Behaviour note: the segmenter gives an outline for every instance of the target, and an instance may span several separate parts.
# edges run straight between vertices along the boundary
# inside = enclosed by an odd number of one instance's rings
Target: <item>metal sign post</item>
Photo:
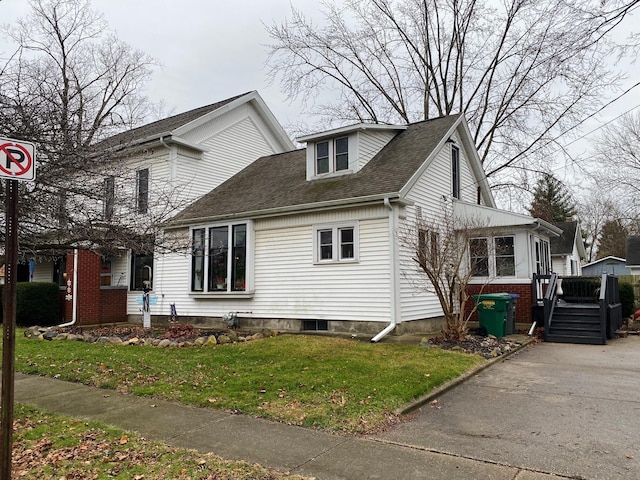
[[[11,480],[12,471],[12,448],[14,404],[15,348],[16,298],[18,252],[18,180],[34,181],[35,177],[35,148],[33,144],[14,140],[0,138],[0,177],[7,177],[5,191],[5,215],[6,231],[5,240],[5,283],[3,291],[3,341],[2,364],[2,388],[0,401],[1,414],[0,437],[0,479]]]

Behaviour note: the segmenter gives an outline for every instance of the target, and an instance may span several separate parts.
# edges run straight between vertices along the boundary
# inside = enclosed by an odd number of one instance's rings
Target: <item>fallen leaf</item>
[[[127,444],[129,439],[128,440],[128,436],[124,435],[125,436],[122,436],[119,442],[122,445]]]

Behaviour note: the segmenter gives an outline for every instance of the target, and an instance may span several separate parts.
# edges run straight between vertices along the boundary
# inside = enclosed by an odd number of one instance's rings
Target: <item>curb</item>
[[[394,411],[395,415],[405,415],[414,411],[446,392],[466,381],[477,374],[495,364],[503,361],[536,341],[532,338],[528,338],[516,348],[495,358],[489,359],[471,370],[466,372],[459,376],[441,385],[422,397],[406,404]]]

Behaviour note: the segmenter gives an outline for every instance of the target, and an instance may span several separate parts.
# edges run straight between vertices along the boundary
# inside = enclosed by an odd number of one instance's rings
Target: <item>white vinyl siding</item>
[[[415,202],[421,212],[421,216],[428,222],[442,217],[444,208],[450,208],[452,195],[452,164],[450,143],[445,143],[444,147],[439,151],[407,194],[408,200]],[[400,280],[400,291],[401,321],[406,321],[437,317],[442,316],[442,311],[436,295],[430,291],[431,287],[425,275],[419,272],[419,268],[412,259],[413,251],[405,245],[399,245],[401,271]],[[477,184],[470,166],[466,151],[458,135],[454,133],[452,137],[459,149],[459,156],[460,198],[464,201],[476,203],[477,197]],[[415,226],[415,206],[406,209],[406,219],[402,221],[411,226]]]
[[[254,221],[254,238],[253,297],[249,299],[201,298],[190,294],[190,269],[191,255],[174,253],[156,257],[156,271],[153,294],[157,296],[157,305],[151,305],[151,315],[168,314],[171,303],[175,303],[178,316],[220,317],[230,311],[252,311],[251,316],[257,318],[351,320],[389,322],[391,303],[388,220],[385,209],[381,207],[276,218]],[[313,242],[314,224],[352,222],[358,224],[358,263],[338,263],[314,265]],[[128,314],[138,314],[140,307],[136,304],[134,295],[130,295]],[[172,233],[188,238],[188,229]]]
[[[366,130],[358,133],[358,170],[363,168],[398,132],[396,131],[378,131]]]

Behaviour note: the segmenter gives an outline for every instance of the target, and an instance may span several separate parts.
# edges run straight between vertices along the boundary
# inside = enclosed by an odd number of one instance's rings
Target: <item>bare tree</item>
[[[621,205],[620,217],[632,220],[640,217],[640,204],[638,200],[640,192],[640,113],[630,113],[621,117],[616,121],[604,127],[601,134],[594,143],[594,153],[590,170],[600,190],[610,192],[616,197]]]
[[[464,111],[472,128],[474,141],[489,177],[495,177],[506,169],[526,167],[530,169],[544,163],[559,136],[575,129],[614,95],[618,94],[623,72],[616,71],[614,61],[638,45],[636,38],[621,46],[610,39],[639,1],[558,0],[487,2],[472,0],[346,0],[343,5],[323,3],[324,25],[316,25],[294,8],[290,20],[266,27],[274,43],[270,47],[270,78],[281,83],[283,91],[292,99],[302,98],[327,123],[351,121],[406,123]]]
[[[21,248],[38,250],[82,244],[89,247],[112,248],[150,236],[149,219],[134,226],[127,215],[105,217],[105,174],[118,177],[126,171],[120,161],[95,148],[96,143],[114,133],[137,125],[147,117],[154,107],[142,94],[155,63],[152,58],[122,42],[109,31],[102,15],[92,9],[88,0],[31,0],[32,14],[12,25],[3,26],[2,32],[16,49],[0,70],[0,135],[32,141],[37,146],[37,174],[35,182],[22,185],[20,194]]]
[[[446,338],[459,341],[464,339],[468,332],[468,323],[476,308],[468,292],[468,286],[475,277],[488,278],[488,264],[489,252],[486,244],[476,240],[486,240],[485,236],[490,235],[486,223],[476,218],[457,216],[446,207],[442,216],[428,219],[418,218],[414,225],[405,225],[398,234],[400,245],[409,252],[412,265],[407,265],[407,275],[419,289],[436,295],[442,309],[444,318],[443,334]],[[469,302],[473,304],[472,308],[468,308]]]
[[[578,202],[577,209],[586,244],[586,262],[589,263],[596,260],[596,256],[598,249],[598,240],[606,223],[624,216],[621,209],[612,196],[598,188],[594,187]]]

